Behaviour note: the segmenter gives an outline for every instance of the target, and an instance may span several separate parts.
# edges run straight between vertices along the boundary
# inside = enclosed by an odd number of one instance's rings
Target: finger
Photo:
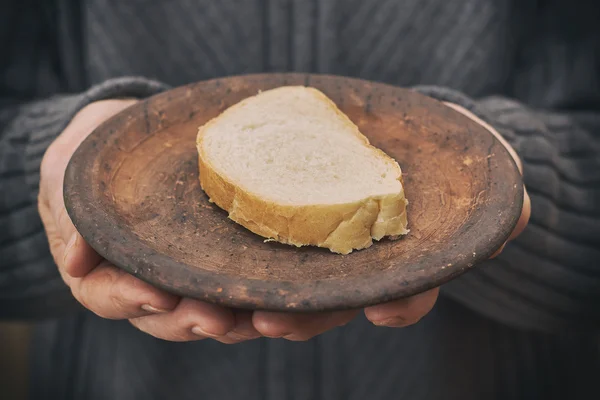
[[[524,198],[522,212],[518,221],[514,229],[509,238],[490,258],[492,259],[496,257],[501,254],[504,249],[509,241],[513,240],[519,236],[524,230],[527,226],[531,215],[531,202],[530,198],[526,189],[524,187]]]
[[[421,293],[411,297],[394,301],[387,303],[366,308],[365,313],[366,317],[374,324],[379,326],[400,327],[407,326],[416,323],[432,309],[438,297],[439,287],[425,292]]]
[[[77,232],[66,209],[64,201],[63,192],[64,172],[72,152],[63,146],[54,143],[45,154],[40,171],[41,176],[40,183],[40,194],[38,204],[40,208],[44,208],[53,219],[45,225],[54,225],[58,235],[69,248],[75,244]]]
[[[121,101],[110,100],[94,103],[86,108],[86,112],[78,113],[52,145],[48,149],[43,158],[41,168],[41,190],[43,199],[47,202],[58,228],[60,235],[66,243],[75,241],[75,230],[66,210],[64,203],[63,191],[64,175],[67,165],[72,155],[87,136],[101,123],[113,115],[135,103],[135,100]]]
[[[174,309],[179,301],[178,297],[160,290],[120,269],[113,266],[104,260],[88,274],[82,278],[63,277],[71,288],[74,296],[83,306],[101,317],[109,319],[128,319],[153,314],[165,313]]]
[[[531,202],[529,196],[525,188],[524,195],[524,199],[522,212],[520,217],[515,227],[508,240],[489,258],[491,259],[495,258],[501,254],[509,241],[516,239],[524,230],[527,226],[530,218],[531,212]]]
[[[48,205],[39,198],[38,204],[39,214],[49,243],[50,249],[56,265],[61,266],[64,256],[64,252],[66,244],[59,235]]]
[[[283,337],[289,340],[298,341],[307,340],[333,328],[347,324],[357,315],[358,311],[354,310],[349,311],[331,312],[311,314],[296,314],[277,312],[255,311],[253,317],[253,323],[256,330],[266,337],[277,338]]]
[[[64,144],[68,144],[72,153],[93,130],[106,120],[139,101],[136,99],[109,99],[95,102],[90,104],[76,114],[65,130],[61,134],[58,139],[59,143]]]
[[[40,186],[39,207],[45,206],[51,215],[59,237],[67,244],[74,236],[75,229],[66,210],[63,197],[63,185],[64,179],[63,175],[72,152],[55,142],[50,147],[43,158],[40,171]]]
[[[83,277],[90,271],[99,264],[102,259],[83,239],[72,227],[74,240],[66,244],[58,232],[58,227],[54,222],[51,212],[47,203],[43,201],[39,201],[40,218],[41,217],[55,262],[62,274],[66,274],[72,277]]]
[[[157,338],[170,341],[191,341],[212,338],[227,344],[236,342],[225,335],[235,328],[235,318],[233,312],[228,308],[187,298],[183,298],[173,311],[164,314],[160,314],[131,319],[130,322],[139,329]]]
[[[484,127],[498,139],[508,151],[515,162],[521,174],[523,173],[523,169],[522,162],[520,158],[514,149],[498,131],[486,122],[468,110],[463,107],[453,103],[447,102],[443,103],[471,119]]]
[[[262,336],[255,328],[252,322],[252,318],[253,314],[251,311],[234,311],[235,321],[235,327],[232,331],[228,332],[226,336],[232,340],[236,342],[240,342],[248,340],[255,339]]]
[[[490,256],[490,259],[496,258],[498,256],[502,253],[507,243],[505,242],[495,253]]]
[[[86,243],[79,233],[74,233],[73,238],[65,247],[63,262],[61,268],[72,277],[78,278],[83,277],[86,275],[101,262],[102,258],[88,243]]]
[[[514,239],[520,235],[528,225],[531,214],[531,200],[526,189],[524,189],[523,209],[520,217],[514,230],[509,238],[509,241]]]
[[[73,245],[77,236],[77,231],[72,222],[64,204],[64,201],[62,197],[62,191],[61,196],[51,201],[50,206],[52,213],[54,217],[54,221],[58,229],[60,236],[67,245]]]

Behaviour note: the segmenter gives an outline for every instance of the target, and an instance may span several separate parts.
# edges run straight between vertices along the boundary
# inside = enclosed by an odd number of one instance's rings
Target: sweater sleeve
[[[34,318],[63,312],[75,304],[68,289],[62,281],[50,253],[46,237],[37,209],[37,198],[40,162],[46,149],[80,109],[92,102],[104,99],[122,97],[145,97],[166,88],[163,84],[142,78],[126,77],[107,81],[80,94],[58,95],[42,100],[20,103],[5,99],[0,107],[0,227],[0,314],[0,318]]]
[[[452,90],[436,87],[417,87],[416,90],[439,100],[456,103],[468,109],[498,130],[517,151],[524,164],[524,180],[532,202],[532,213],[529,225],[518,239],[510,243],[498,258],[486,262],[442,288],[442,293],[493,319],[522,328],[549,331],[567,331],[574,330],[596,332],[600,331],[600,111],[547,111],[532,109],[518,102],[501,97],[490,97],[474,100]]]
[[[0,318],[29,318],[47,316],[65,311],[75,304],[68,289],[63,283],[53,262],[37,208],[40,160],[48,146],[82,107],[96,100],[121,97],[145,97],[166,88],[163,84],[142,78],[129,77],[110,80],[90,88],[86,88],[85,79],[79,67],[60,58],[61,49],[54,37],[59,26],[53,9],[57,4],[52,0],[40,2],[39,7],[26,7],[16,0],[0,1],[0,26],[9,28],[0,30],[0,45],[3,50],[0,59]],[[77,35],[69,35],[74,41]]]

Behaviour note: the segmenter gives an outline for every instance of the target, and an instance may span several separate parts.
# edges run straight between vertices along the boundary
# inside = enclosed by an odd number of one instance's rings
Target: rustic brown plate
[[[333,76],[288,74],[266,74],[213,80],[180,87],[145,100],[125,110],[96,129],[76,151],[66,172],[64,193],[68,212],[83,237],[105,258],[136,276],[170,292],[238,308],[307,311],[357,308],[415,294],[440,285],[458,276],[489,256],[506,240],[519,218],[523,197],[521,177],[508,152],[487,130],[439,102],[411,91],[382,84]],[[195,142],[197,128],[235,103],[262,90],[297,84],[316,87],[330,97],[359,127],[375,146],[380,147],[399,162],[404,172],[410,232],[404,239],[396,241],[384,240],[364,250],[343,257],[318,248],[299,248],[273,243],[265,243],[262,238],[229,220],[225,212],[210,204],[199,186]]]

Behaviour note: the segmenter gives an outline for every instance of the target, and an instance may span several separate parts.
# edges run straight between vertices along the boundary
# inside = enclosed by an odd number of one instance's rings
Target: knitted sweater
[[[600,7],[584,0],[198,0],[4,0],[0,8],[0,318],[39,318],[34,354],[33,397],[71,399],[240,399],[455,399],[574,398],[592,388],[600,370],[600,106]],[[404,330],[375,328],[360,318],[347,326],[302,344],[264,339],[229,347],[210,341],[180,344],[162,342],[139,332],[124,322],[102,320],[78,307],[54,266],[36,207],[40,162],[46,148],[82,106],[97,100],[119,96],[145,97],[168,87],[214,77],[265,71],[306,71],[359,77],[417,89],[431,96],[463,105],[498,129],[516,149],[524,163],[524,177],[534,206],[530,226],[502,255],[444,286],[437,308],[418,325]]]

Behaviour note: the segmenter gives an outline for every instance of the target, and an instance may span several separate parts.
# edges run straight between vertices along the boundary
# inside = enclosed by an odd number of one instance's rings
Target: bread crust
[[[229,213],[229,218],[253,232],[265,238],[289,245],[300,246],[310,245],[327,248],[336,253],[343,254],[370,247],[374,240],[379,240],[386,236],[397,237],[407,233],[406,202],[400,168],[397,163],[381,150],[370,145],[368,139],[360,133],[357,126],[328,98],[319,91],[312,89],[319,98],[324,101],[339,115],[343,116],[354,133],[360,136],[365,145],[377,150],[376,156],[383,157],[394,162],[398,169],[398,179],[402,185],[400,192],[381,196],[372,196],[355,202],[340,204],[290,205],[280,204],[243,189],[228,178],[218,173],[204,152],[203,145],[204,132],[218,119],[227,116],[227,110],[200,128],[197,137],[197,143],[201,187],[215,204]],[[236,107],[248,100],[247,99],[231,107]]]

